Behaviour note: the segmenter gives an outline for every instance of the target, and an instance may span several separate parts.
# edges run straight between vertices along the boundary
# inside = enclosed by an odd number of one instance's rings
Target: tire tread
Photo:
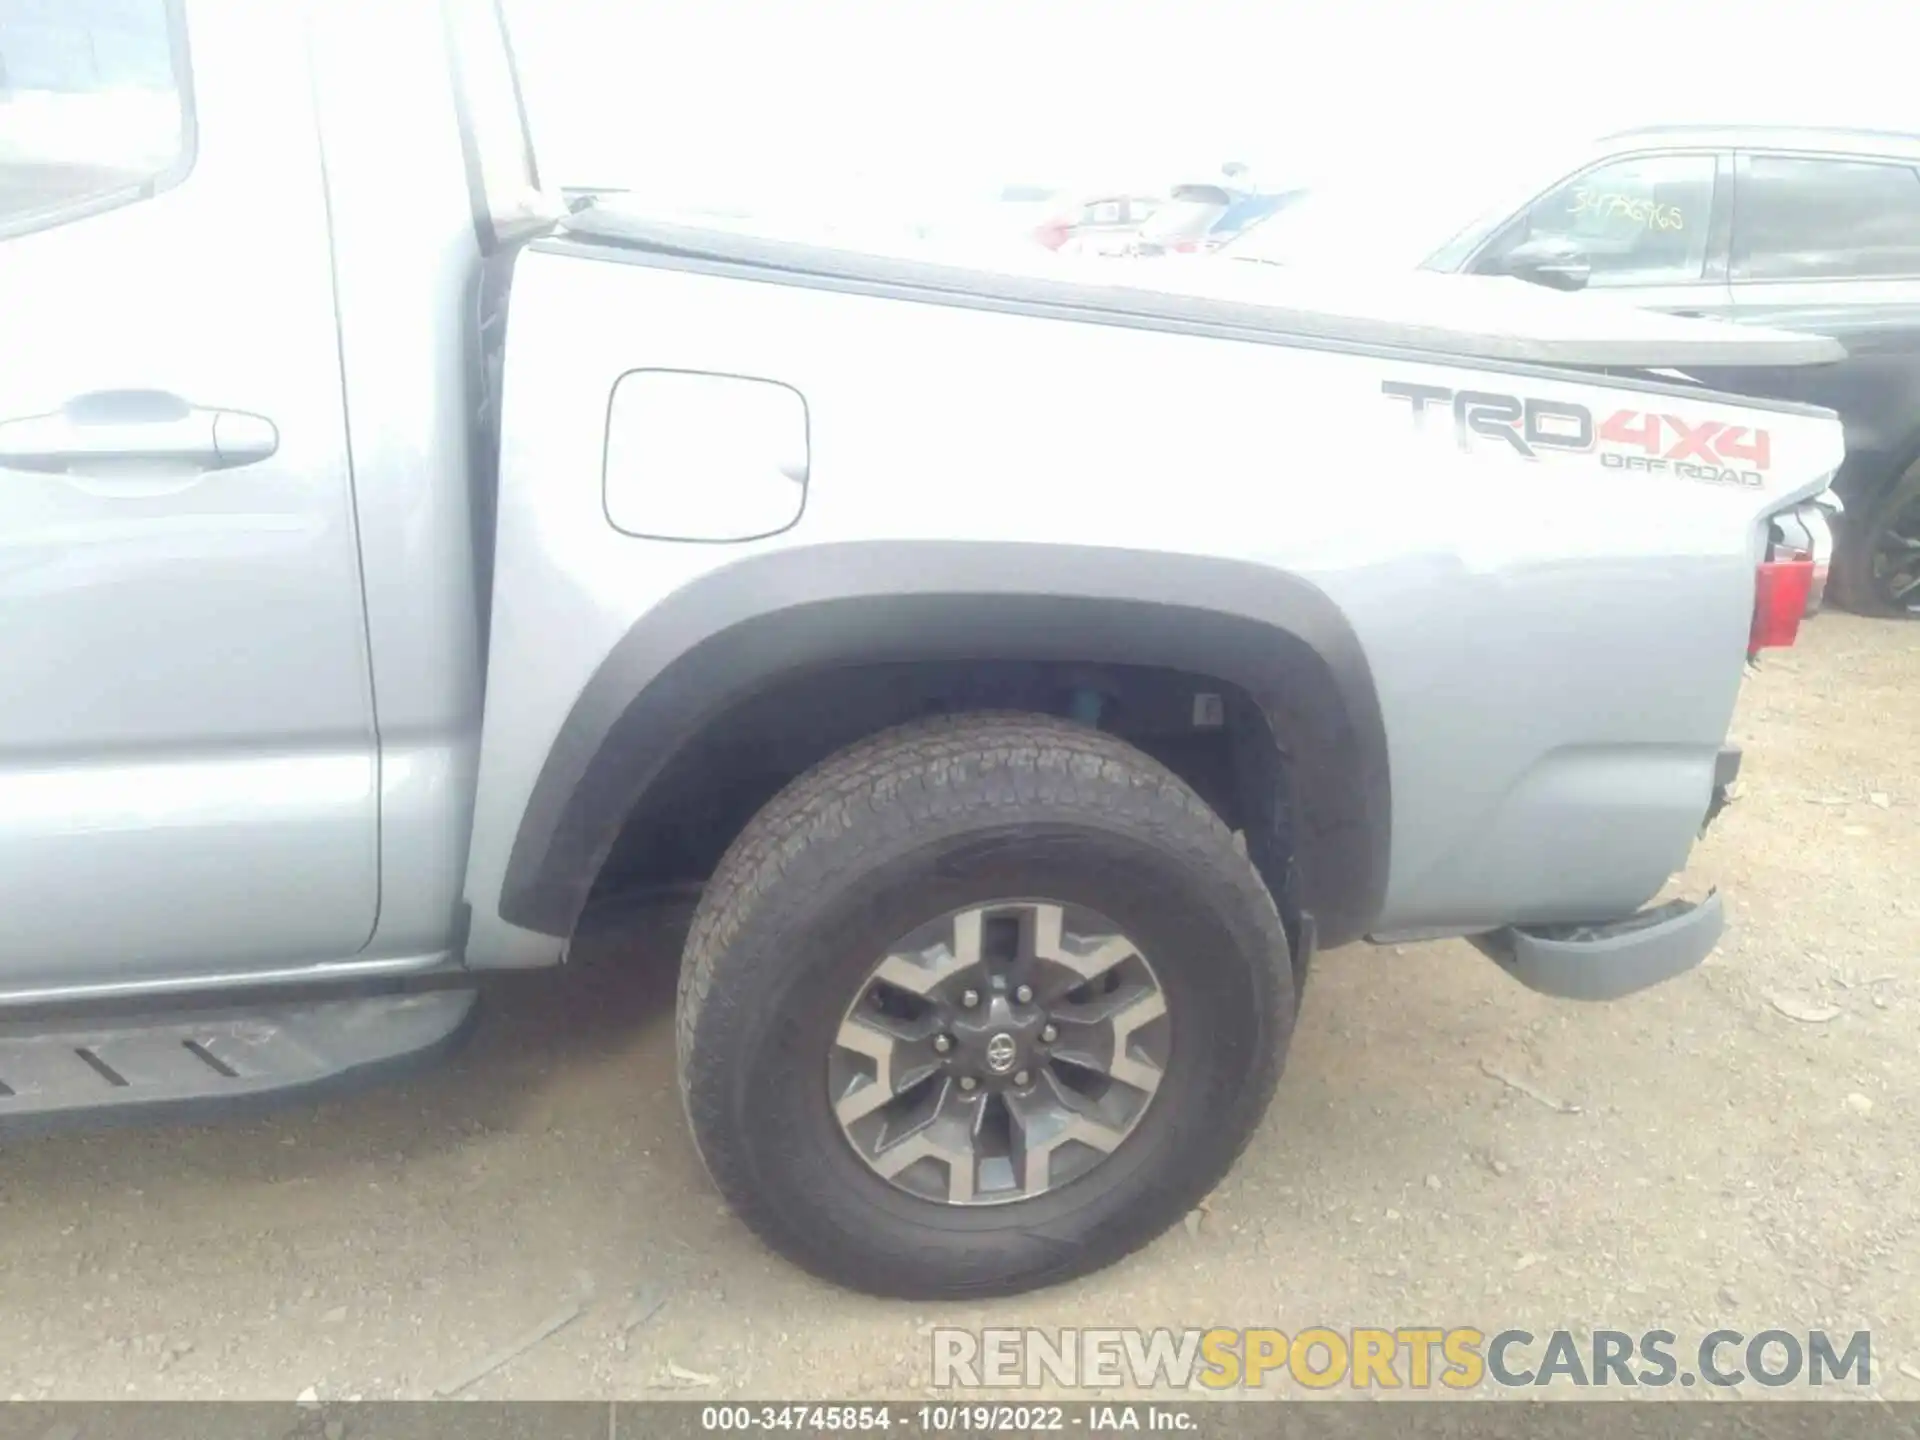
[[[746,1181],[717,1100],[726,1047],[704,1044],[703,1034],[728,1027],[723,1011],[761,993],[753,971],[776,958],[764,947],[738,943],[746,933],[778,924],[776,912],[791,899],[837,889],[928,833],[1015,823],[1040,808],[1084,824],[1147,839],[1220,888],[1223,905],[1252,908],[1267,939],[1276,994],[1275,1045],[1249,1080],[1236,1112],[1258,1107],[1209,1175],[1172,1177],[1168,1184],[1184,1192],[1200,1181],[1210,1190],[1244,1148],[1274,1088],[1292,1021],[1293,991],[1285,930],[1270,894],[1216,812],[1167,767],[1111,735],[1060,719],[1025,713],[977,712],[934,717],[880,732],[833,756],[793,781],[751,820],[726,851],[702,894],[686,939],[676,1005],[677,1075],[681,1096],[702,1162],[746,1224],[818,1274],[826,1267],[780,1240],[793,1238],[774,1201]],[[1178,1218],[1179,1211],[1143,1217],[1138,1234],[1092,1260],[1083,1247],[1065,1247],[1046,1270],[1009,1278],[982,1272],[940,1288],[944,1294],[1008,1293],[1081,1273],[1145,1243]],[[927,1294],[876,1275],[861,1287],[896,1294]]]

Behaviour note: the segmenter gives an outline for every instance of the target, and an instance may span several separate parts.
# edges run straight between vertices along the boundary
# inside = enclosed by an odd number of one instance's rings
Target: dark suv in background
[[[1845,420],[1849,456],[1833,488],[1845,504],[1831,584],[1833,596],[1858,611],[1920,615],[1920,135],[1825,129],[1659,127],[1612,134],[1578,149],[1550,151],[1521,163],[1492,159],[1510,153],[1510,141],[1487,149],[1488,161],[1441,164],[1428,154],[1403,169],[1359,170],[1293,204],[1223,248],[1220,257],[1281,264],[1396,265],[1518,277],[1561,288],[1608,288],[1651,308],[1827,334],[1842,340],[1850,358],[1836,366],[1698,375],[1709,385],[1830,406]]]

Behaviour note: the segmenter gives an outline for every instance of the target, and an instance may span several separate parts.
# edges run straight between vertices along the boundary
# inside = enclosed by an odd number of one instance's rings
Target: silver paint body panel
[[[99,390],[153,390],[271,421],[279,444],[265,459],[195,475],[95,481],[0,467],[0,1002],[149,991],[560,959],[566,936],[512,922],[502,903],[557,743],[610,733],[621,708],[700,645],[805,604],[935,597],[1128,600],[1284,631],[1309,610],[1341,637],[1382,727],[1392,814],[1376,928],[1467,930],[1629,913],[1685,863],[1739,685],[1763,516],[1818,491],[1842,457],[1831,415],[1609,381],[1543,365],[1809,358],[1817,343],[1479,287],[1408,289],[1418,322],[1344,299],[1245,289],[1167,296],[1058,275],[955,283],[952,270],[756,241],[745,248],[633,228],[533,244],[513,264],[497,476],[478,449],[480,248],[469,175],[503,173],[465,152],[439,14],[423,0],[259,7],[244,0],[185,0],[201,149],[188,177],[162,194],[0,243],[0,308],[27,343],[0,351],[0,420],[47,413]],[[1380,392],[1387,379],[1610,406],[1663,406],[1772,431],[1774,463],[1763,489],[1731,489],[1458,443]],[[801,406],[755,407],[732,459],[690,454],[686,433],[648,451],[643,484],[609,469],[608,423],[622,377],[647,370],[769,381]],[[645,518],[677,452],[713,493],[663,531]],[[605,684],[615,654],[632,665],[633,694]]]

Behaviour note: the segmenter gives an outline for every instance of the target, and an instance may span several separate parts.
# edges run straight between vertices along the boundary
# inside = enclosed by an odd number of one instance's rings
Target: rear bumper
[[[1527,988],[1558,997],[1591,1000],[1615,999],[1656,985],[1698,965],[1715,948],[1724,930],[1724,910],[1717,891],[1699,902],[1675,901],[1608,923],[1508,927],[1467,938]],[[1726,807],[1743,758],[1739,747],[1724,747],[1717,757],[1709,806],[1701,824],[1702,835]]]
[[[1620,920],[1596,925],[1513,926],[1471,938],[1473,944],[1527,988],[1560,998],[1610,1001],[1676,977],[1699,964],[1715,948],[1724,930],[1724,909],[1717,891],[1700,902],[1674,901]]]

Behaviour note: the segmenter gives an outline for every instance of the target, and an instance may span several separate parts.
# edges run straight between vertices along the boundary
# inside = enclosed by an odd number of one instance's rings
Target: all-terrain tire
[[[1260,1123],[1284,1062],[1296,1005],[1287,934],[1269,892],[1216,814],[1170,770],[1113,737],[1047,716],[977,713],[915,723],[871,737],[805,773],[759,812],[723,857],[698,906],[684,952],[677,1017],[679,1081],[693,1135],[708,1172],[737,1214],[775,1250],[819,1276],[868,1293],[923,1299],[1013,1293],[1075,1277],[1118,1260],[1176,1224],[1225,1175]],[[951,1205],[904,1192],[868,1168],[835,1120],[826,1078],[834,1034],[872,969],[902,935],[939,916],[1012,895],[1089,906],[1114,919],[1150,958],[1165,994],[1171,1038],[1165,1077],[1136,1127],[1107,1159],[1059,1187],[1005,1204]]]

